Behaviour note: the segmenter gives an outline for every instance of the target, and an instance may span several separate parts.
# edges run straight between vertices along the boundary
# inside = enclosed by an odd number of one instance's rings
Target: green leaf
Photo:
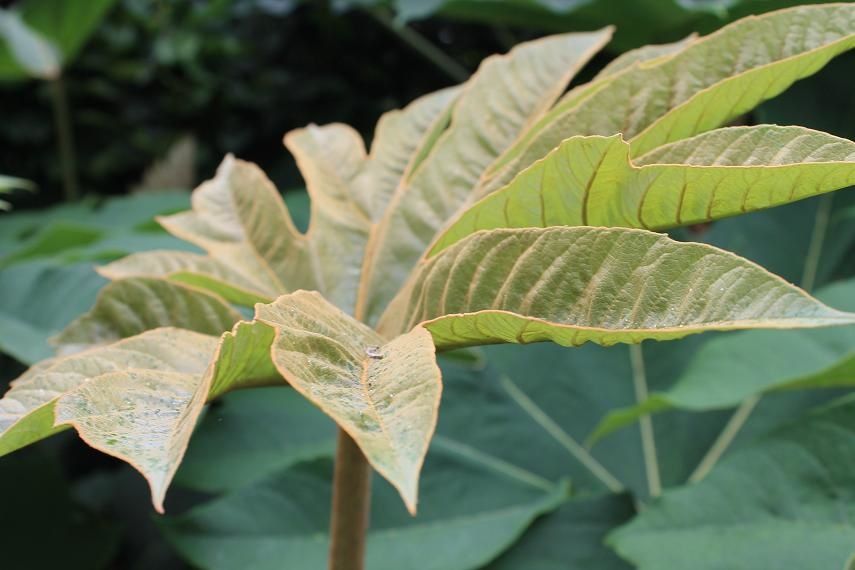
[[[518,570],[522,568],[541,570],[565,570],[572,568],[599,570],[627,570],[627,565],[603,544],[604,537],[611,529],[629,520],[635,513],[630,496],[623,494],[575,500],[565,503],[554,512],[546,515],[534,522],[518,542],[494,562],[486,566],[484,570]]]
[[[704,222],[783,204],[855,184],[855,142],[803,128],[762,125],[719,129],[662,147],[634,161],[630,161],[630,146],[618,135],[607,137],[572,137],[519,175],[506,187],[486,197],[464,212],[438,239],[431,249],[431,255],[478,230],[505,227],[533,227],[594,225],[661,229]]]
[[[213,403],[202,419],[191,441],[185,457],[175,479],[177,485],[212,493],[236,491],[278,471],[305,461],[334,456],[336,441],[335,424],[296,391],[279,387],[269,387],[230,393]]]
[[[34,191],[36,188],[35,184],[31,181],[20,178],[4,175],[0,175],[0,194],[14,190],[23,190]]]
[[[715,339],[699,350],[675,384],[665,392],[653,393],[648,400],[631,407],[613,410],[598,426],[591,436],[592,440],[596,440],[624,426],[632,423],[643,415],[674,408],[698,411],[735,407],[746,398],[769,390],[842,387],[855,385],[855,329],[848,327],[833,330],[748,331]],[[817,294],[818,298],[842,308],[854,309],[855,281],[849,281],[833,285]]]
[[[105,281],[94,272],[88,263],[60,266],[42,260],[21,263],[0,269],[0,289],[3,293],[0,297],[0,349],[25,364],[33,364],[54,354],[48,339],[58,333],[72,321],[91,306]]]
[[[236,271],[215,258],[188,252],[172,251],[153,251],[133,254],[97,269],[100,274],[112,280],[125,279],[136,277],[160,277],[177,283],[181,283],[222,296],[226,300],[243,306],[251,306],[259,302],[264,303],[273,300],[263,291],[264,286],[252,280],[250,276]]]
[[[0,9],[0,36],[4,40],[6,48],[14,59],[15,63],[32,77],[47,80],[59,78],[61,66],[61,55],[55,45],[41,34],[27,25],[18,12],[4,9]]]
[[[155,278],[130,278],[109,283],[99,294],[94,307],[89,312],[78,318],[54,339],[55,344],[66,350],[74,350],[82,346],[108,343],[160,327],[176,327],[211,335],[218,335],[231,328],[242,316],[218,296],[186,286]]]
[[[34,366],[13,382],[11,388],[0,401],[0,456],[65,429],[63,425],[54,426],[54,406],[59,398],[91,384],[104,375],[113,380],[121,371],[128,375],[141,374],[149,375],[158,370],[171,378],[191,374],[201,375],[207,366],[216,344],[216,338],[177,329],[157,329],[104,347],[97,347],[68,357],[46,360]],[[97,393],[88,388],[83,394],[92,396],[94,405],[100,397],[110,399],[112,404],[122,403],[123,393],[107,389]],[[185,402],[176,396],[176,405],[171,407],[166,414],[173,416]],[[127,394],[132,400],[126,404],[136,409],[136,392]],[[113,420],[131,420],[128,414],[113,414]],[[105,425],[105,430],[117,429],[116,425]],[[103,388],[103,380],[94,384]]]
[[[547,154],[563,140],[576,135],[609,135],[620,133],[631,143],[631,156],[639,156],[661,145],[719,127],[783,91],[795,82],[816,72],[835,56],[855,47],[855,8],[850,4],[830,4],[815,6],[804,6],[743,19],[692,43],[672,57],[652,66],[638,66],[618,75],[604,88],[557,116],[534,136],[523,140],[505,156],[505,166],[482,183],[475,195],[476,200],[504,186],[521,170]]]
[[[378,570],[469,570],[483,566],[514,542],[536,516],[557,506],[567,493],[566,487],[559,486],[549,493],[492,474],[441,452],[431,454],[424,472],[425,501],[419,515],[412,518],[400,505],[400,501],[392,489],[377,479],[372,494],[372,523],[368,534],[366,567]],[[186,515],[166,520],[162,525],[168,539],[194,565],[212,569],[225,569],[243,565],[260,570],[278,568],[321,568],[327,559],[328,505],[330,501],[331,463],[326,461],[303,464],[190,511]]]
[[[407,286],[390,306],[378,329],[387,336],[420,324],[432,333],[437,349],[501,342],[525,343],[549,340],[570,347],[590,341],[605,345],[649,339],[667,340],[705,331],[759,328],[789,328],[852,324],[855,316],[831,309],[792,285],[736,255],[701,244],[675,242],[661,234],[617,228],[561,227],[487,231],[476,233],[422,263]]]
[[[275,329],[277,334],[271,349],[272,361],[291,386],[333,418],[357,443],[372,466],[398,489],[409,510],[415,513],[419,472],[436,424],[441,389],[440,372],[435,362],[433,343],[427,331],[418,327],[388,343],[374,331],[327,302],[316,292],[299,292],[281,297],[274,304],[257,306],[257,319]]]
[[[554,36],[519,45],[506,55],[489,57],[465,86],[453,110],[450,126],[435,143],[431,152],[394,195],[367,248],[368,254],[363,270],[361,290],[356,313],[370,323],[374,322],[405,280],[412,267],[446,221],[467,199],[484,169],[554,102],[575,74],[609,39],[611,29],[596,32]]]
[[[702,482],[668,492],[631,522],[610,536],[609,541],[621,555],[642,569],[677,568],[752,570],[759,568],[843,568],[855,550],[855,506],[852,445],[855,440],[855,408],[852,398],[846,398],[775,432],[727,458]],[[762,474],[762,484],[758,484],[758,474]]]

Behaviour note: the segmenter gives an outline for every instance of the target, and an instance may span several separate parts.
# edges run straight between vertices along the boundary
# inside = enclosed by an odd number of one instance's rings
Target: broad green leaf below
[[[724,460],[700,483],[669,491],[631,522],[610,535],[608,541],[621,555],[642,570],[673,568],[752,570],[767,568],[800,570],[804,568],[845,569],[855,550],[855,477],[855,406],[851,396],[835,404],[814,412],[740,450]]]
[[[524,343],[550,340],[566,346],[576,346],[589,341],[607,345],[619,342],[635,343],[647,339],[670,340],[705,331],[762,328],[794,328],[854,324],[855,315],[829,308],[796,287],[752,263],[733,254],[706,245],[674,241],[661,234],[621,228],[559,227],[551,228],[499,229],[475,233],[430,259],[423,261],[381,320],[378,331],[389,336],[419,325],[430,331],[438,349],[503,342]]]
[[[659,146],[721,126],[788,88],[793,83],[816,72],[834,57],[855,47],[855,7],[850,2],[791,8],[740,20],[693,42],[676,54],[650,66],[636,66],[616,75],[604,88],[555,117],[536,133],[513,147],[503,159],[504,165],[481,183],[472,197],[478,199],[506,185],[519,172],[541,158],[567,138],[578,135],[610,135],[621,133],[630,142],[632,157],[639,156]]]
[[[595,441],[622,427],[634,423],[641,416],[672,408],[700,411],[734,407],[748,397],[771,390],[846,387],[855,386],[855,328],[847,327],[833,330],[747,331],[712,340],[697,353],[671,388],[666,391],[652,393],[649,399],[632,407],[615,409],[604,418],[591,435],[591,440]],[[855,309],[855,281],[850,280],[829,287],[819,292],[817,297],[833,306],[848,309]]]
[[[548,491],[496,476],[481,466],[469,464],[452,455],[437,450],[431,453],[424,471],[424,506],[415,518],[405,511],[392,488],[376,477],[372,493],[372,522],[367,539],[366,567],[375,570],[472,570],[483,567],[515,542],[536,517],[557,507],[568,495],[567,485],[558,484]],[[177,517],[164,519],[161,524],[167,538],[188,561],[195,565],[216,570],[229,570],[242,565],[258,570],[289,568],[323,568],[328,555],[328,506],[331,496],[331,463],[321,460],[302,464],[226,495]]]
[[[438,239],[431,249],[431,255],[477,230],[505,227],[595,226],[661,229],[699,223],[779,205],[855,184],[855,142],[805,128],[761,125],[719,129],[664,146],[634,161],[630,160],[630,145],[619,135],[608,137],[572,137],[520,174],[506,187],[484,198],[465,211]]]
[[[435,360],[433,343],[427,331],[418,327],[388,343],[373,330],[344,313],[315,292],[300,292],[280,297],[273,304],[256,306],[256,318],[276,331],[270,354],[274,365],[291,386],[333,418],[357,443],[372,466],[398,489],[409,510],[415,514],[420,469],[436,424],[441,390],[440,372]]]

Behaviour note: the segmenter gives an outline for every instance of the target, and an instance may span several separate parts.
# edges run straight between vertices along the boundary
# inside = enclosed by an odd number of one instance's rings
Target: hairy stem
[[[744,399],[726,424],[708,451],[689,478],[689,482],[697,482],[703,479],[712,469],[731,444],[752,413],[762,397],[759,393]],[[804,265],[800,287],[809,292],[814,288],[823,246],[825,241],[832,211],[833,194],[826,194],[821,197],[816,211],[814,224]]]
[[[62,77],[58,77],[48,81],[58,142],[63,184],[64,197],[66,201],[75,201],[79,196],[79,192],[77,180],[75,151],[67,97]]]
[[[438,68],[444,72],[454,81],[461,82],[467,80],[470,74],[468,70],[420,34],[408,26],[395,22],[392,16],[385,9],[375,9],[370,12],[376,19],[415,51],[430,61]]]
[[[332,511],[330,532],[331,538],[329,558],[329,570],[363,570],[364,566],[366,536],[369,524],[371,468],[360,449],[351,437],[343,430],[339,429],[334,473]]]
[[[652,498],[661,494],[661,485],[653,425],[651,416],[647,414],[640,418],[639,423],[644,461],[649,493]],[[648,397],[648,391],[643,353],[640,343],[629,346],[635,396],[638,403],[646,401]]]

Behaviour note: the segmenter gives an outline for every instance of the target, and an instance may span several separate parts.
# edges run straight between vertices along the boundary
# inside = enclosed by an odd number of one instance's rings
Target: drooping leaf
[[[609,135],[620,133],[631,143],[631,156],[639,156],[661,145],[719,127],[786,89],[794,82],[819,70],[832,58],[855,46],[855,8],[850,4],[829,4],[816,6],[804,6],[743,19],[693,42],[675,55],[652,67],[639,66],[620,74],[594,97],[589,97],[568,109],[504,156],[504,166],[483,182],[474,196],[479,198],[506,185],[516,173],[547,154],[563,140],[576,135]]]
[[[534,227],[591,225],[661,229],[699,223],[779,205],[855,184],[855,143],[810,129],[762,125],[719,129],[664,146],[634,161],[630,161],[630,146],[618,135],[607,137],[572,137],[519,175],[506,187],[486,197],[464,212],[438,239],[431,251],[431,255],[475,231],[503,227]]]
[[[0,401],[0,456],[59,432],[64,426],[54,426],[54,407],[57,399],[104,375],[162,372],[168,375],[202,375],[217,344],[214,337],[177,329],[157,329],[104,347],[96,347],[68,357],[45,360],[30,369],[12,383],[11,388]],[[122,398],[121,392],[103,391],[102,396]],[[113,414],[116,421],[123,419],[121,414]],[[141,440],[138,445],[145,446]]]
[[[826,329],[785,331],[748,331],[712,340],[698,352],[672,387],[665,392],[653,393],[648,400],[632,407],[614,410],[600,423],[592,435],[592,439],[598,439],[637,420],[640,416],[672,408],[699,411],[735,407],[747,397],[777,389],[845,387],[855,385],[855,330],[851,327],[830,330]],[[817,294],[818,298],[835,306],[847,309],[854,309],[855,282],[850,281],[833,285]]]
[[[110,283],[101,290],[94,306],[90,311],[73,322],[55,338],[55,343],[64,350],[69,351],[91,345],[108,343],[160,327],[176,327],[210,335],[218,335],[231,328],[242,316],[218,296],[193,288],[161,279],[147,278],[124,279]]]
[[[441,389],[440,372],[435,362],[433,342],[426,330],[417,328],[388,342],[367,326],[353,319],[312,291],[282,296],[272,304],[257,306],[257,319],[277,330],[271,350],[272,362],[290,385],[332,417],[357,443],[373,467],[397,488],[410,511],[415,512],[419,472],[436,423]]]
[[[432,151],[393,196],[385,215],[372,235],[364,268],[357,314],[365,316],[366,322],[375,322],[386,303],[392,298],[421,254],[447,219],[464,203],[484,169],[530,124],[548,109],[574,75],[608,40],[612,30],[607,29],[599,32],[559,35],[520,45],[506,55],[488,58],[461,92],[452,114],[450,126],[435,143]]]
[[[389,486],[377,479],[372,492],[372,522],[367,539],[366,567],[378,570],[469,570],[482,567],[514,542],[537,515],[555,508],[567,494],[566,486],[558,486],[550,492],[501,477],[441,452],[430,454],[424,473],[424,504],[418,516],[412,517],[400,506],[400,500]],[[262,570],[285,567],[302,568],[322,568],[327,558],[328,507],[331,496],[331,466],[329,461],[317,461],[300,465],[193,510],[183,516],[165,520],[163,527],[167,537],[192,564],[213,569],[225,569],[245,565]]]
[[[109,264],[98,268],[99,273],[112,280],[140,277],[159,277],[218,294],[228,301],[247,306],[251,306],[258,302],[268,302],[272,300],[263,290],[264,286],[252,280],[249,275],[236,271],[215,258],[188,252],[172,251],[153,251],[132,254]]]
[[[853,443],[855,439],[855,406],[851,397],[810,414],[724,459],[703,482],[668,492],[631,522],[610,536],[609,541],[621,555],[642,569],[691,567],[701,569],[726,568],[737,570],[763,568],[844,568],[855,551],[855,502],[853,474]]]
[[[381,320],[379,330],[388,336],[421,323],[432,335],[438,349],[501,342],[528,343],[548,340],[572,347],[590,341],[605,345],[649,339],[675,339],[703,331],[760,328],[790,328],[853,324],[855,315],[831,309],[790,284],[738,256],[706,245],[676,242],[660,234],[618,228],[561,227],[486,231],[476,233],[423,262]]]

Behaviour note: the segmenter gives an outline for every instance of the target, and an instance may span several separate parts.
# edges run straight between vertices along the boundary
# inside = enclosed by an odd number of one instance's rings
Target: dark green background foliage
[[[186,247],[157,228],[151,217],[187,208],[189,190],[121,196],[180,138],[190,134],[198,144],[193,166],[201,179],[209,176],[226,151],[259,163],[283,189],[302,185],[280,139],[285,131],[311,123],[346,122],[368,139],[379,114],[457,80],[417,52],[389,27],[404,22],[469,72],[486,56],[543,33],[618,25],[616,40],[580,80],[584,80],[623,49],[678,39],[693,31],[707,32],[736,17],[789,5],[796,2],[720,0],[579,1],[513,0],[339,0],[332,3],[289,0],[188,1],[116,0],[65,71],[81,182],[88,198],[79,204],[54,206],[61,196],[55,132],[45,82],[10,78],[0,84],[0,172],[36,181],[40,191],[11,195],[16,211],[0,217],[0,385],[51,352],[46,340],[91,305],[104,280],[92,272],[93,265],[146,249]],[[691,505],[733,490],[766,457],[783,472],[790,468],[776,453],[784,446],[807,445],[823,429],[835,429],[839,454],[855,453],[850,401],[799,416],[840,392],[779,392],[764,398],[725,459],[703,486],[676,491],[618,534],[609,534],[637,514],[630,494],[611,495],[567,453],[561,434],[583,441],[607,411],[634,404],[628,348],[535,346],[489,348],[470,358],[445,358],[442,415],[423,475],[419,518],[409,518],[390,486],[376,478],[368,568],[616,569],[629,567],[605,543],[618,544],[620,553],[655,565],[662,541],[678,540],[666,532],[696,524]],[[165,519],[153,516],[143,481],[127,466],[89,449],[70,432],[0,460],[0,566],[11,568],[185,568],[187,564],[218,568],[322,568],[335,426],[290,389],[263,389],[232,394],[209,406],[169,496]],[[756,261],[792,282],[800,281],[820,198],[676,233],[677,237],[712,243]],[[849,53],[745,118],[748,123],[800,124],[855,139],[855,100],[851,95],[855,54]],[[682,485],[730,415],[729,410],[672,411],[654,416],[664,486]],[[815,288],[855,276],[855,197],[850,190],[835,193]],[[643,500],[647,493],[637,425],[598,442],[592,454]],[[644,345],[651,391],[663,391],[684,374],[699,350],[724,335],[705,335],[671,343]],[[830,483],[809,488],[810,494],[836,493],[842,512],[853,513],[851,480],[832,468],[827,472],[792,472],[782,486],[828,476]],[[763,511],[763,500],[742,484],[743,519],[799,520],[798,505],[781,502],[782,515]],[[286,197],[298,223],[304,227],[308,216],[306,195],[295,190]],[[727,525],[727,513],[710,511],[709,520]],[[647,533],[649,542],[620,538],[631,532]],[[700,550],[712,539],[689,537]],[[762,352],[754,366],[776,355]]]

